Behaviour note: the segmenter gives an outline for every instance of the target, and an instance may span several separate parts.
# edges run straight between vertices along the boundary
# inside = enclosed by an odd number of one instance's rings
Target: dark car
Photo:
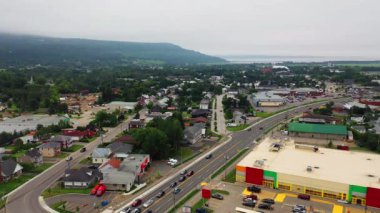
[[[180,175],[185,175],[189,172],[186,170],[182,170],[184,171],[181,171]]]
[[[251,192],[260,193],[261,192],[261,188],[260,188],[256,186],[249,186],[248,185],[247,190]]]
[[[80,149],[81,154],[82,153],[86,151],[86,147],[84,147]]]
[[[213,155],[211,154],[208,155],[204,158],[208,159],[211,159]]]
[[[165,194],[165,192],[161,190],[156,196],[156,198],[160,198],[164,196]]]
[[[261,209],[272,210],[273,208],[270,204],[264,203],[262,203],[258,205],[258,208]]]
[[[212,193],[211,197],[219,200],[223,200],[224,198],[221,194],[217,193],[213,194]]]
[[[256,204],[256,201],[245,201],[241,204],[244,206],[246,206],[254,208]]]
[[[90,169],[97,169],[99,167],[96,165],[91,165],[87,167]]]
[[[244,198],[242,199],[246,199],[257,200],[258,199],[257,195],[253,194],[249,195],[248,195]]]
[[[141,205],[142,201],[141,199],[137,199],[132,203],[132,207],[136,207],[140,205]]]
[[[133,213],[141,213],[141,209],[139,208],[135,208],[137,209],[134,209]]]
[[[186,180],[186,176],[182,176],[179,178],[179,182],[182,182]]]
[[[263,127],[260,127],[259,130],[263,130]]]
[[[170,186],[172,188],[173,188],[177,186],[177,182],[173,182]]]
[[[187,177],[189,177],[193,175],[194,173],[194,171],[191,171],[187,173]]]
[[[182,190],[180,188],[176,188],[173,190],[173,194],[177,194]]]
[[[247,131],[252,131],[252,128],[248,128],[250,129],[247,129]]]
[[[300,194],[297,196],[299,199],[306,200],[310,200],[310,195],[304,194]]]
[[[264,203],[269,204],[273,205],[271,204],[275,204],[275,201],[272,199],[267,198],[260,200]]]
[[[198,210],[197,208],[195,212],[198,213],[207,213],[206,209],[202,208],[198,208]]]
[[[148,210],[147,213],[153,213],[153,211],[152,210]]]

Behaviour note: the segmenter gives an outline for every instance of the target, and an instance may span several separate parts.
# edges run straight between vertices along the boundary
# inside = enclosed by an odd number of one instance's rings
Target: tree
[[[164,159],[168,157],[169,155],[169,151],[170,145],[169,147],[168,139],[165,133],[158,129],[150,127],[143,129],[138,129],[132,132],[133,137],[136,139],[138,148],[140,148],[143,153],[147,153],[148,154],[154,159]]]
[[[100,127],[113,127],[117,125],[118,121],[118,119],[116,113],[107,113],[107,112],[103,110],[98,112],[97,112],[95,116],[95,120],[91,121],[96,125],[100,125]]]

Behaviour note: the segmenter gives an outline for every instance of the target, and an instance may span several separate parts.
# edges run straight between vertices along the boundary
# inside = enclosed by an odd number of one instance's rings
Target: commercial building
[[[346,200],[354,204],[373,207],[380,208],[380,155],[362,152],[356,152],[322,148],[316,148],[315,146],[296,144],[292,141],[267,138],[242,160],[236,165],[236,180],[240,182],[244,182],[297,193],[307,194],[318,197],[322,197],[337,200]],[[280,146],[279,150],[273,152],[273,146]]]
[[[40,115],[24,115],[17,117],[9,119],[3,120],[5,121],[0,122],[0,132],[5,132],[12,133],[16,131],[17,132],[22,132],[36,130],[38,125],[48,126],[51,125],[57,125],[61,120],[67,122],[69,122],[69,118],[63,116],[51,115],[42,115],[38,114]]]
[[[259,92],[253,95],[253,102],[255,106],[260,107],[268,106],[275,107],[285,105],[286,101],[285,98],[282,97],[273,93],[273,91],[267,91],[263,92]]]
[[[299,123],[298,123],[294,122],[289,124],[289,129],[288,127],[289,135],[293,137],[314,138],[318,139],[337,140],[346,140],[348,132],[346,126],[342,125],[322,124]]]

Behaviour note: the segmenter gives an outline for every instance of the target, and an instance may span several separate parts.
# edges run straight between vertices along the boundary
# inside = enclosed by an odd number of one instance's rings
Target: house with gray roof
[[[33,164],[37,166],[42,164],[43,162],[43,157],[38,148],[34,148],[25,153],[26,154],[22,156],[17,159],[18,162],[21,163],[29,164]]]
[[[102,173],[97,169],[90,169],[86,167],[83,167],[79,169],[72,169],[66,170],[64,175],[61,180],[65,188],[87,188],[92,185],[98,181],[102,179]]]
[[[48,142],[56,142],[61,144],[61,147],[62,149],[66,149],[72,146],[74,142],[74,138],[72,136],[58,135],[56,136],[54,136],[54,137],[47,140],[45,141]]]
[[[133,147],[135,147],[131,144],[124,143],[120,142],[113,142],[106,147],[109,148],[113,154],[128,154],[132,153]]]
[[[110,148],[98,148],[94,149],[91,155],[92,159],[92,163],[97,164],[101,164],[108,161],[109,157],[111,156],[112,152]]]
[[[193,144],[197,142],[201,139],[204,134],[205,136],[205,124],[203,123],[197,123],[192,126],[186,127],[184,131],[184,142],[187,143]]]
[[[10,159],[4,160],[5,161],[0,160],[0,176],[1,174],[0,182],[6,182],[15,178],[19,177],[22,173],[22,171],[23,167],[19,164],[12,158],[8,158]]]
[[[60,154],[61,152],[61,144],[57,142],[46,142],[37,147],[44,158],[45,157],[54,157]]]
[[[361,125],[353,125],[355,126],[351,126],[351,129],[357,132],[362,134],[366,133],[366,129],[365,126]]]

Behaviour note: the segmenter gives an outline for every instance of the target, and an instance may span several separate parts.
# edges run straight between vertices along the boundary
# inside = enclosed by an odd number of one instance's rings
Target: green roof
[[[328,134],[343,135],[347,135],[347,130],[346,126],[342,125],[321,124],[317,124],[299,123],[290,123],[289,126],[289,132],[295,132],[314,133]]]

